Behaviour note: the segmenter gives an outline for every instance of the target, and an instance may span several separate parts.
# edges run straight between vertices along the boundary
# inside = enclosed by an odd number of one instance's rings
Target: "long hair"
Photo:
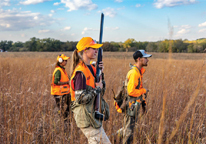
[[[60,63],[61,62],[57,61],[55,67],[60,67]]]
[[[76,67],[79,63],[81,60],[84,64],[83,58],[82,60],[83,51],[82,51],[78,53],[77,50],[78,49],[75,49],[72,55],[72,59],[71,70],[70,68],[71,72],[71,76],[72,75],[74,70],[75,70]]]

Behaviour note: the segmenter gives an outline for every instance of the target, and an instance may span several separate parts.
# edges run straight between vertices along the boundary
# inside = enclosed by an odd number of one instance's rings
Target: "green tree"
[[[165,39],[167,40],[161,41],[159,41],[158,44],[158,52],[169,52],[169,40]]]
[[[193,47],[193,43],[192,43],[188,45],[187,48],[187,52],[189,53],[193,53],[194,52]]]
[[[35,37],[33,37],[28,41],[26,41],[24,47],[28,48],[29,51],[37,51],[37,48],[36,50],[37,46],[37,41],[40,40]]]
[[[12,41],[8,41],[4,40],[6,41],[1,41],[0,44],[0,49],[4,50],[2,51],[6,51],[10,50],[11,46],[12,48],[12,44],[13,42]]]
[[[154,42],[149,42],[146,47],[146,51],[149,52],[157,52],[157,44]]]
[[[123,44],[123,48],[127,49],[126,50],[127,53],[129,48],[134,46],[136,41],[134,40],[136,39],[130,38],[126,40]]]
[[[14,43],[13,46],[14,47],[23,47],[24,45],[24,43],[22,42],[18,41]]]
[[[113,51],[113,45],[108,42],[103,43],[103,46],[102,47],[104,51]]]

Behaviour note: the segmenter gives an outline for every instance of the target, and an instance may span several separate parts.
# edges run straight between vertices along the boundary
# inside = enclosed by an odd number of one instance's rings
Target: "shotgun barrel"
[[[96,78],[95,80],[97,83],[100,82],[101,73],[102,73],[100,68],[99,67],[99,62],[103,61],[102,60],[102,58],[103,50],[101,46],[98,50],[98,54],[96,66]],[[100,95],[99,93],[96,97],[95,104],[95,118],[102,120],[104,120],[104,116],[105,115],[101,114],[100,109],[100,103],[101,97],[100,99]],[[103,31],[104,15],[102,12],[101,16],[100,29],[99,44],[102,44]]]

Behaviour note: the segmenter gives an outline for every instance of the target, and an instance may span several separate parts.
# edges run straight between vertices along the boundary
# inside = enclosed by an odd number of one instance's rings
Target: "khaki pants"
[[[81,128],[82,131],[87,138],[88,139],[88,143],[91,144],[101,144],[99,143],[104,144],[111,144],[111,143],[105,132],[103,128],[101,127],[97,129],[94,128],[90,126],[91,127],[85,128]]]

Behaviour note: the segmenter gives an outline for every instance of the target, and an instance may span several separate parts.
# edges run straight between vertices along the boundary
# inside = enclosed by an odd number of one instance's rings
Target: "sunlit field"
[[[184,144],[206,143],[206,54],[179,54],[153,53],[153,55],[149,60],[143,80],[143,86],[150,90],[147,100],[147,114],[143,115],[140,111],[139,119],[135,127],[134,140],[135,144],[159,143]],[[37,144],[44,143],[54,143],[87,144],[87,139],[76,125],[71,114],[69,122],[64,123],[64,121],[59,115],[54,98],[50,94],[50,86],[57,55],[63,52],[48,53],[50,52],[41,52],[9,53],[0,53],[0,143],[5,144],[9,143],[14,144],[18,144],[33,143]],[[114,143],[116,137],[115,132],[123,126],[123,115],[116,112],[114,105],[112,88],[116,94],[123,82],[129,69],[129,63],[134,63],[132,56],[133,52],[118,52],[116,53],[104,52],[103,60],[106,85],[106,92],[104,96],[110,107],[110,117],[108,121],[103,122],[103,126],[111,142]],[[65,68],[70,75],[70,70],[71,58]],[[68,57],[73,53],[65,52]]]

